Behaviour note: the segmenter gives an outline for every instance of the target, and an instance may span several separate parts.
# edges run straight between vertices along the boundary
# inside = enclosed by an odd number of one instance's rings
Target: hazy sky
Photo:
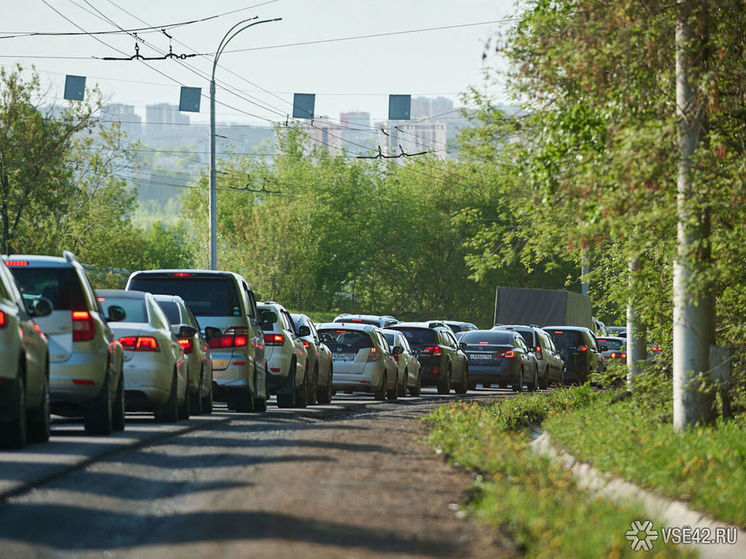
[[[240,10],[205,22],[170,29],[174,53],[213,53],[226,30],[242,19],[256,15],[265,18],[282,17],[282,21],[258,25],[236,36],[220,59],[216,74],[218,101],[232,106],[217,105],[218,120],[262,124],[282,120],[291,109],[292,92],[316,93],[316,113],[337,119],[341,110],[369,111],[374,119],[385,119],[389,92],[454,98],[468,86],[481,84],[483,46],[487,38],[507,26],[499,23],[343,41],[272,48],[256,48],[286,44],[501,20],[512,14],[514,0],[222,0],[218,2],[137,0],[49,0],[0,0],[0,37],[17,32],[80,32],[76,25],[88,32],[170,24]],[[65,74],[87,75],[89,87],[96,82],[111,101],[133,104],[143,117],[145,104],[161,102],[178,103],[180,84],[202,88],[206,95],[212,57],[147,62],[103,61],[91,57],[120,56],[134,54],[134,38],[125,34],[97,36],[37,36],[0,39],[0,63],[7,68],[21,62],[23,66],[35,65],[51,97],[61,100]],[[141,33],[140,54],[155,57],[168,49],[168,40],[162,33]],[[200,115],[192,115],[193,120],[207,120],[210,104],[203,97]],[[240,97],[228,93],[231,88],[241,91]],[[490,89],[497,97],[502,94],[498,88]]]

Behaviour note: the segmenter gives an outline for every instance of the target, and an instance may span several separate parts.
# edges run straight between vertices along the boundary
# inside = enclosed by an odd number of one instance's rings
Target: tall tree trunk
[[[628,389],[632,390],[633,378],[640,372],[647,357],[647,351],[646,334],[640,321],[639,314],[634,302],[638,288],[638,283],[637,276],[640,270],[639,256],[629,257],[628,263],[629,285],[630,292],[627,305],[627,341],[626,345],[627,349],[627,383]]]
[[[714,339],[714,321],[711,288],[706,277],[709,260],[709,219],[706,211],[696,210],[696,195],[691,181],[692,158],[699,141],[700,131],[704,128],[703,112],[698,105],[696,90],[692,85],[693,40],[690,22],[694,0],[678,0],[676,35],[676,110],[679,123],[679,155],[677,189],[678,224],[677,229],[678,250],[674,268],[673,297],[673,415],[674,429],[678,431],[697,423],[705,423],[714,419],[714,395],[710,392],[701,390],[696,378],[709,369],[709,349]]]

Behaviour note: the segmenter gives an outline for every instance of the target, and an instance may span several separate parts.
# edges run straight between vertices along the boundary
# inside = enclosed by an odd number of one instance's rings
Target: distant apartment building
[[[121,129],[131,138],[137,138],[142,132],[142,118],[136,113],[134,105],[129,105],[118,103],[113,103],[102,106],[100,121],[105,126],[110,125],[117,122],[121,123]]]
[[[184,114],[178,110],[178,106],[166,103],[160,103],[146,106],[146,124],[151,131],[158,130],[164,130],[174,125],[190,125],[190,119],[188,115]]]

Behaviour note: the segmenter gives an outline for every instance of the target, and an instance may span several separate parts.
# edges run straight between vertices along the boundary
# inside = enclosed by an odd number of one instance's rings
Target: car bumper
[[[519,372],[516,372],[512,366],[502,365],[494,366],[476,365],[472,362],[469,363],[469,380],[473,383],[487,383],[491,384],[496,383],[505,383],[509,384],[519,381]]]
[[[58,403],[71,404],[84,404],[96,398],[100,394],[106,376],[108,353],[102,354],[94,353],[76,352],[67,360],[63,362],[50,362],[50,401],[53,405]]]

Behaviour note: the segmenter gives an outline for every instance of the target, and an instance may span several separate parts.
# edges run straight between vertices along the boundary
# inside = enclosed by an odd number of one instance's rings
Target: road
[[[79,424],[56,420],[51,443],[30,446],[22,452],[0,452],[0,527],[0,558],[75,557],[249,557],[253,558],[446,557],[490,558],[517,555],[510,545],[486,527],[465,519],[458,506],[467,501],[471,476],[450,466],[421,440],[427,429],[421,418],[437,404],[454,399],[425,389],[421,398],[403,398],[396,402],[376,402],[369,398],[342,395],[330,405],[297,410],[270,408],[266,414],[235,414],[220,406],[212,417],[192,419],[175,425],[155,425],[148,416],[129,414],[127,431],[110,438],[85,437]],[[511,394],[506,390],[472,390],[465,399],[488,401]]]

